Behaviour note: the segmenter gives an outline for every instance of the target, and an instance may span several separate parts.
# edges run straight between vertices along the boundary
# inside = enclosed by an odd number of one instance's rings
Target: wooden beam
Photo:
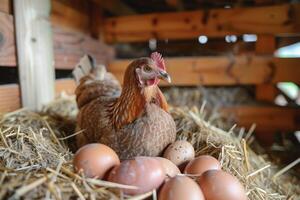
[[[276,97],[279,93],[279,92],[275,85],[271,84],[261,84],[256,86],[255,97],[257,100],[272,103],[274,103],[274,101]]]
[[[114,49],[111,47],[101,42],[83,34],[76,32],[67,31],[60,28],[54,28],[54,39],[55,69],[73,69],[83,55],[88,54],[92,55],[96,59],[97,63],[101,63],[106,65],[109,62],[114,58]]]
[[[114,49],[111,47],[88,36],[77,31],[66,30],[56,26],[54,26],[53,29],[54,51],[55,67],[58,69],[72,69],[77,63],[82,56],[87,53],[91,55],[96,59],[98,63],[106,64],[114,58]],[[17,66],[16,59],[15,34],[13,22],[13,16],[8,14],[2,13],[0,11],[0,66],[11,66],[13,67]]]
[[[0,3],[0,12],[2,12],[10,14],[12,13],[12,4],[11,0],[1,0]]]
[[[259,132],[266,133],[264,132],[275,133],[281,131],[288,132],[288,131],[292,132],[300,129],[300,108],[291,108],[275,106],[237,106],[235,107],[221,108],[223,109],[219,110],[227,115],[233,116],[235,120],[238,125],[243,127],[250,128],[252,124],[256,124],[256,131]]]
[[[7,85],[0,85],[0,113],[4,113],[6,112],[13,111],[20,108],[21,106],[21,99],[20,92],[19,88],[17,84],[11,84]]]
[[[167,5],[168,5],[173,8],[177,10],[178,11],[183,11],[184,9],[184,5],[182,0],[166,0]]]
[[[2,13],[0,12],[0,60],[0,66],[16,66],[16,57],[15,44],[14,33],[13,18],[10,14]]]
[[[180,39],[195,38],[201,35],[206,35],[214,37],[229,35],[238,35],[246,33],[269,34],[277,35],[288,34],[299,34],[300,30],[300,4],[285,4],[283,5],[248,8],[214,9],[207,11],[197,11],[166,13],[157,13],[151,14],[108,18],[105,22],[105,37],[108,42],[125,42],[146,41],[152,38],[161,39]]]
[[[14,0],[14,7],[17,43],[18,57],[19,73],[22,95],[22,105],[34,110],[38,110],[42,108],[43,105],[53,100],[54,98],[54,81],[55,77],[54,69],[53,42],[51,26],[50,22],[48,20],[50,13],[50,0],[36,0],[24,1]]]
[[[0,113],[10,112],[15,110],[21,108],[21,100],[20,89],[18,84],[10,84],[6,85],[0,85],[0,100],[1,98],[0,105]],[[55,90],[56,96],[63,92],[63,91],[70,95],[75,93],[74,92],[76,87],[75,83],[73,79],[59,79],[55,81]]]
[[[276,39],[273,35],[267,34],[269,35],[258,35],[258,40],[256,42],[255,46],[255,50],[256,54],[266,54],[273,55],[273,54],[276,49]]]
[[[255,44],[255,50],[256,54],[261,55],[273,55],[276,48],[276,37],[275,39],[274,35],[258,35],[258,39],[256,43]],[[257,100],[271,103],[274,103],[274,101],[279,92],[277,89],[275,84],[272,84],[269,83],[265,84],[261,84],[256,86],[256,98]]]
[[[108,11],[112,14],[117,16],[128,15],[132,15],[137,13],[130,7],[120,0],[91,0],[94,2],[98,4],[99,6]]]
[[[296,58],[276,58],[265,56],[240,56],[232,57],[218,56],[220,57],[213,56],[211,57],[192,57],[170,58],[165,58],[168,73],[171,75],[173,85],[187,86],[192,85],[197,85],[201,84],[206,85],[230,85],[251,84],[274,83],[286,81],[299,82],[300,72],[300,59]],[[115,60],[109,64],[109,71],[115,74],[118,79],[122,82],[125,69],[132,60]]]
[[[90,29],[89,12],[88,6],[85,4],[88,2],[83,1],[74,0],[67,2],[63,2],[60,0],[51,0],[51,7],[52,5],[51,14],[51,21],[54,25],[64,29],[69,30],[78,31],[84,33],[89,33]]]

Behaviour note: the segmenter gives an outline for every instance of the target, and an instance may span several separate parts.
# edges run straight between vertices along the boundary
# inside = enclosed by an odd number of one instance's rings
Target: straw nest
[[[119,188],[131,186],[120,185],[100,180],[86,178],[74,173],[72,165],[73,154],[71,151],[74,138],[75,119],[77,111],[75,100],[63,98],[56,101],[46,107],[42,113],[35,113],[24,109],[0,116],[0,199],[115,199],[144,199],[151,196],[156,199],[155,192],[133,197],[126,197],[120,192]],[[223,169],[236,176],[246,188],[248,198],[252,200],[269,199],[294,199],[299,198],[299,189],[293,179],[285,173],[292,165],[276,173],[276,167],[252,151],[247,144],[251,138],[251,131],[247,133],[241,131],[238,137],[233,134],[234,130],[224,131],[211,125],[203,119],[204,111],[203,106],[199,111],[196,107],[191,109],[175,107],[171,112],[176,122],[178,131],[178,138],[188,140],[194,145],[197,155],[208,154],[215,156],[220,160]]]

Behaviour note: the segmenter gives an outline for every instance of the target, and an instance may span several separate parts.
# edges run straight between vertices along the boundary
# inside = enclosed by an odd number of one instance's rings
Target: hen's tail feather
[[[85,76],[92,74],[94,75],[96,79],[101,80],[103,80],[106,73],[106,69],[104,65],[96,65],[96,61],[89,55],[86,55],[82,57],[79,62],[75,67],[72,73],[74,77],[77,84],[79,84],[80,80]]]
[[[111,73],[107,73],[105,66],[103,65],[96,66],[96,64],[92,57],[88,55],[85,55],[76,66],[72,72],[78,86],[75,91],[76,98],[78,107],[80,108],[94,99],[99,97],[108,98],[114,98],[119,95],[121,88],[118,81],[116,79]]]

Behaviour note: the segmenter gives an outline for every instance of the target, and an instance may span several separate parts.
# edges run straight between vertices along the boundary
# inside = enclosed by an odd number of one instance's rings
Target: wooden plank
[[[40,110],[44,104],[48,103],[54,99],[54,83],[55,75],[53,62],[54,58],[53,53],[53,42],[51,24],[48,19],[50,14],[50,0],[38,0],[24,1],[14,0],[14,10],[15,16],[18,59],[19,71],[22,95],[22,105],[34,110]]]
[[[55,25],[61,28],[78,31],[84,33],[88,33],[90,29],[89,13],[88,2],[79,0],[81,1],[76,0],[68,1],[67,2],[62,0],[51,0],[51,4],[52,8],[51,13],[51,22]]]
[[[104,9],[110,12],[111,14],[119,16],[126,15],[132,15],[137,13],[130,7],[120,0],[108,0],[110,1],[104,0],[91,0],[96,3]]]
[[[60,94],[61,92],[65,92],[70,95],[74,94],[74,92],[76,88],[76,84],[74,80],[72,79],[57,79],[55,83],[55,87],[56,95]]]
[[[0,61],[0,66],[16,66],[16,61],[15,42],[14,35],[13,18],[11,15],[4,13],[0,13]]]
[[[287,81],[300,82],[300,59],[296,58],[276,58],[265,56],[243,56],[229,57],[221,56],[217,57],[210,56],[212,57],[193,57],[165,58],[168,73],[169,73],[172,78],[172,84],[182,86],[197,85],[201,84],[206,85],[230,85],[251,84],[274,83]],[[132,60],[115,60],[109,64],[109,71],[115,74],[118,79],[122,82],[125,69]]]
[[[167,5],[177,10],[178,11],[183,11],[184,9],[184,4],[182,0],[166,0]]]
[[[255,52],[258,54],[266,54],[273,55],[273,54],[276,49],[276,40],[274,36],[275,35],[259,35],[255,45]]]
[[[20,92],[19,88],[17,84],[11,84],[7,85],[0,85],[0,113],[4,113],[6,112],[13,111],[20,108],[21,106],[21,99]]]
[[[66,31],[56,27],[54,30],[54,45],[55,61],[55,65],[56,69],[73,69],[83,55],[89,54],[95,58],[98,63],[106,64],[114,58],[114,49],[111,47],[101,42],[83,34],[75,32]]]
[[[299,34],[300,30],[300,4],[284,4],[280,5],[259,7],[248,8],[214,9],[207,11],[196,11],[165,13],[157,13],[151,14],[108,18],[105,22],[105,36],[107,41],[112,42],[123,42],[146,41],[152,38],[161,39],[180,39],[195,38],[201,35],[206,35],[214,37],[229,35],[238,35],[246,33],[269,34],[277,35],[288,34]]]
[[[274,106],[265,106],[267,107],[260,106],[237,106],[235,107],[221,108],[223,109],[219,110],[227,115],[232,115],[236,121],[238,125],[243,127],[250,128],[252,124],[256,123],[256,131],[259,132],[266,133],[264,132],[275,133],[281,131],[294,131],[299,130],[300,126],[300,109]]]
[[[271,84],[261,84],[256,86],[255,97],[257,100],[262,101],[268,102],[273,104],[276,97],[279,93],[279,92],[275,85]]]
[[[114,56],[114,50],[113,48],[86,35],[79,32],[68,30],[64,30],[56,26],[55,26],[53,31],[55,67],[59,69],[72,69],[83,55],[87,53],[92,55],[96,59],[98,63],[102,63],[105,64],[112,60]],[[10,66],[14,67],[17,65],[16,60],[16,54],[14,32],[13,18],[11,15],[0,12],[0,66]]]
[[[0,3],[0,12],[2,12],[10,14],[12,13],[12,4],[11,0],[1,0]]]
[[[9,84],[7,85],[0,85],[0,113],[10,112],[15,110],[21,108],[21,100],[20,89],[18,84]],[[61,92],[65,92],[70,95],[75,93],[74,92],[76,87],[75,83],[73,79],[59,79],[55,81],[55,88],[56,96],[58,96]]]
[[[258,39],[256,43],[255,44],[255,50],[256,54],[263,55],[273,55],[276,48],[276,40],[274,36],[275,35],[258,35]],[[266,102],[273,103],[275,99],[278,94],[278,89],[277,91],[276,85],[272,84],[262,84],[256,86],[256,98],[257,100]]]

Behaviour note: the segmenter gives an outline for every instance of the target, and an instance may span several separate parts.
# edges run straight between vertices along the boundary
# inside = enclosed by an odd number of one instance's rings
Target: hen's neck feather
[[[123,88],[122,92],[120,96],[112,106],[111,115],[111,119],[114,127],[118,129],[127,124],[131,123],[140,116],[144,113],[145,104],[150,103],[154,100],[161,108],[167,111],[168,107],[167,103],[162,93],[157,85],[149,86],[150,87],[141,88],[137,85],[137,81],[135,76],[131,74],[127,77],[128,73],[125,73]]]

